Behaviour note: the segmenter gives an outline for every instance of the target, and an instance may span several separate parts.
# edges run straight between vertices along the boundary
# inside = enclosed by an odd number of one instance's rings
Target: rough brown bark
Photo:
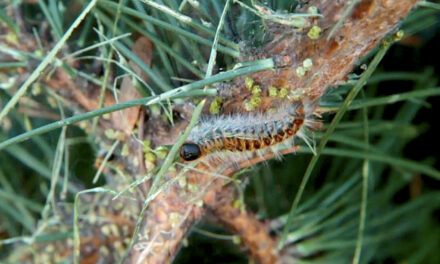
[[[269,227],[263,222],[256,219],[253,213],[244,211],[241,207],[237,207],[234,203],[234,187],[230,185],[220,190],[213,204],[207,204],[217,218],[232,232],[239,235],[244,249],[248,250],[251,258],[256,260],[260,263],[280,263],[280,258],[277,248],[275,239],[269,236]]]
[[[327,88],[342,83],[361,57],[365,55],[374,48],[385,35],[398,28],[400,22],[408,13],[418,0],[363,0],[354,7],[351,13],[328,41],[327,38],[331,30],[341,17],[351,1],[343,1],[324,0],[320,1],[312,1],[300,10],[305,13],[309,6],[316,6],[323,17],[314,19],[312,25],[318,25],[323,31],[320,38],[316,40],[310,39],[307,35],[309,28],[301,30],[295,30],[275,25],[273,41],[264,47],[264,52],[252,57],[263,58],[275,56],[276,60],[280,66],[279,69],[262,71],[252,75],[253,79],[263,87],[273,86],[278,87],[286,87],[291,91],[296,91],[301,95],[305,94],[313,98],[321,96]],[[243,99],[249,96],[249,90],[245,88],[242,80],[233,83],[242,89],[234,89],[230,95],[231,99],[228,103],[233,110],[242,109],[241,103]],[[313,62],[313,69],[301,78],[296,75],[297,66],[302,66],[303,61],[310,57]]]

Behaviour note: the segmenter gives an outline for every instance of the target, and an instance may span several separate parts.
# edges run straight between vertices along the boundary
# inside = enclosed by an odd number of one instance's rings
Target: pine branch
[[[373,50],[384,36],[397,29],[400,21],[406,16],[418,0],[363,0],[353,7],[352,11],[336,29],[335,26],[348,8],[350,1],[316,0],[303,7],[301,11],[306,12],[313,4],[323,16],[310,19],[310,24],[305,28],[297,29],[272,22],[267,23],[273,40],[263,47],[261,53],[242,56],[239,60],[246,61],[271,57],[275,62],[276,69],[251,74],[251,78],[263,89],[262,95],[263,103],[258,107],[264,110],[269,97],[269,87],[285,88],[301,97],[319,98],[329,87],[342,83],[362,56]],[[275,263],[282,259],[282,254],[275,249],[275,239],[269,235],[265,224],[256,219],[252,213],[240,211],[233,206],[235,195],[234,189],[227,185],[231,180],[218,175],[232,176],[237,170],[233,164],[214,164],[208,160],[198,164],[195,168],[189,169],[181,165],[176,166],[177,170],[166,173],[164,177],[165,183],[151,199],[133,247],[128,253],[127,263],[170,263],[178,253],[183,240],[195,223],[204,217],[207,207],[229,228],[241,236],[244,248],[248,249],[251,257],[262,263]],[[116,117],[109,121],[102,120],[97,135],[101,135],[102,142],[109,141],[104,136],[107,129],[121,130],[124,135],[121,145],[127,145],[130,151],[128,156],[118,158],[117,167],[131,176],[132,181],[137,181],[136,176],[147,169],[150,173],[155,170],[139,159],[139,154],[142,150],[142,145],[130,139],[131,130],[122,129]],[[92,92],[96,86],[82,87],[67,77],[64,69],[58,69],[46,83],[52,89],[88,111],[96,108],[98,104]],[[152,115],[144,125],[146,129],[140,138],[151,141],[152,146],[158,146],[173,142],[184,129],[186,124],[179,124],[171,130],[162,117]],[[232,83],[219,86],[220,96],[225,97],[224,114],[239,111],[245,112],[244,103],[253,95],[245,86],[245,76],[236,78]],[[81,252],[87,252],[88,256],[96,257],[101,247],[112,248],[115,240],[107,238],[105,232],[95,231],[103,228],[101,223],[83,221],[81,234],[85,234],[91,230],[100,234],[81,242]],[[124,202],[117,212],[125,215],[138,216],[146,198],[150,182],[139,181],[140,188],[135,193],[136,203],[129,206]],[[99,207],[104,207],[107,214],[112,213],[108,225],[120,223],[121,219],[114,216],[114,204],[110,195],[103,195]],[[107,177],[108,185],[116,188],[121,182],[114,179],[116,173],[108,173]],[[304,74],[298,71],[307,59],[311,59],[313,67]],[[130,231],[134,230],[137,219],[129,216],[124,222]],[[112,254],[104,255],[100,256],[105,263],[114,261]],[[312,28],[323,31],[316,37],[309,33]],[[130,232],[124,232],[119,239],[123,241],[130,237]],[[110,94],[104,102],[111,106],[114,102]],[[251,164],[244,160],[239,163],[242,168]],[[250,163],[256,164],[272,157],[267,157]],[[131,244],[125,241],[121,251]],[[237,87],[232,91],[227,90],[231,86]],[[129,122],[133,128],[135,122]],[[33,47],[26,47],[30,52]],[[87,255],[81,258],[86,261]],[[135,117],[140,112],[138,108]]]

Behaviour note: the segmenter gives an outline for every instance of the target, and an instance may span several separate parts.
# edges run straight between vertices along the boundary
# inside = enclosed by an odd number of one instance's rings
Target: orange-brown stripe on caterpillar
[[[296,102],[296,103],[280,108],[277,113],[265,113],[235,114],[224,117],[220,117],[203,120],[200,125],[193,130],[187,140],[182,146],[180,152],[181,158],[186,161],[191,161],[199,159],[201,157],[212,153],[225,151],[236,152],[249,152],[262,150],[274,146],[294,137],[306,122],[308,115],[302,102]]]

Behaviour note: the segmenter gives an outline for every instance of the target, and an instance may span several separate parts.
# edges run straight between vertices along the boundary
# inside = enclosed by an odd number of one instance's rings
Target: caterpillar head
[[[192,161],[197,159],[201,157],[202,156],[202,152],[198,144],[187,142],[182,145],[180,152],[180,156],[183,160],[188,161]]]

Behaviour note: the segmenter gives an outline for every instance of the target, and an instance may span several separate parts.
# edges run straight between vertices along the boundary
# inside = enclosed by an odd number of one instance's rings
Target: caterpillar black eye
[[[180,155],[183,160],[188,161],[192,161],[198,159],[201,155],[202,154],[200,149],[198,145],[193,143],[184,143],[181,148]]]

